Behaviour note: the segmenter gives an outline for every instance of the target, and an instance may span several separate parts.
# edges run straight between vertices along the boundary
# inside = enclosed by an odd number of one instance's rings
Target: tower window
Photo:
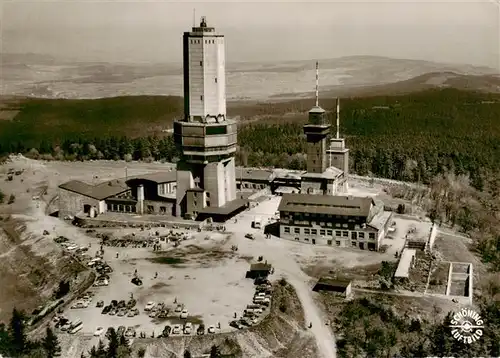
[[[200,66],[203,66],[203,61],[200,61]]]
[[[203,101],[203,95],[200,95],[200,100]]]
[[[215,78],[215,83],[217,83],[217,78]]]

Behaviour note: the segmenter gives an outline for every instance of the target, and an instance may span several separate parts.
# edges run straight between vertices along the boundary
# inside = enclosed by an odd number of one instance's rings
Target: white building
[[[237,123],[226,118],[225,67],[224,36],[216,33],[215,28],[207,25],[206,20],[203,16],[199,25],[183,35],[184,83],[184,119],[174,122],[174,140],[182,155],[177,163],[177,173],[176,216],[195,218],[204,217],[221,218],[230,216],[243,207],[247,203],[236,198],[235,156],[237,141]]]

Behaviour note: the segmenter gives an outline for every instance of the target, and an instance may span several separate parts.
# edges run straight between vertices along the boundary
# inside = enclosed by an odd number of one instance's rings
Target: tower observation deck
[[[202,17],[199,25],[183,35],[184,102],[184,118],[174,122],[174,141],[182,156],[177,164],[177,185],[176,216],[189,216],[194,217],[213,208],[224,208],[236,198],[235,162],[234,158],[237,142],[237,122],[226,118],[225,54],[224,36],[216,32],[214,27],[208,27],[205,17]]]

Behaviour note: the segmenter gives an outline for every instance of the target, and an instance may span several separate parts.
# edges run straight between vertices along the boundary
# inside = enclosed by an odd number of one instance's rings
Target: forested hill
[[[351,151],[351,168],[358,174],[426,182],[436,174],[452,168],[457,173],[470,173],[474,184],[479,188],[485,176],[500,171],[500,95],[447,89],[434,89],[405,95],[342,99],[341,114],[341,134],[345,136]],[[182,114],[182,99],[177,97],[121,97],[92,100],[21,99],[4,102],[0,109],[0,152],[31,152],[31,156],[64,159],[83,159],[98,158],[171,159],[177,155],[171,137],[165,130],[171,127],[171,122]],[[305,139],[301,131],[313,100],[298,100],[293,102],[252,104],[230,104],[229,114],[240,118],[238,161],[250,166],[269,166],[304,168]],[[321,105],[329,111],[335,107],[334,100],[321,100]]]

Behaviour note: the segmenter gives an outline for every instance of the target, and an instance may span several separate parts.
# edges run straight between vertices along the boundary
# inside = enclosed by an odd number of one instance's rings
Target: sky
[[[226,36],[226,56],[228,62],[302,60],[333,58],[356,55],[371,55],[479,65],[500,69],[500,0],[441,1],[409,0],[385,1],[358,1],[354,0],[319,2],[295,2],[290,0],[281,2],[241,1],[212,2],[166,1],[92,1],[72,0],[25,2],[21,0],[0,0],[2,52],[11,53],[37,53],[87,61],[132,62],[181,62],[182,32],[189,31],[193,23],[193,8],[198,22],[200,16],[206,16],[208,24]]]

